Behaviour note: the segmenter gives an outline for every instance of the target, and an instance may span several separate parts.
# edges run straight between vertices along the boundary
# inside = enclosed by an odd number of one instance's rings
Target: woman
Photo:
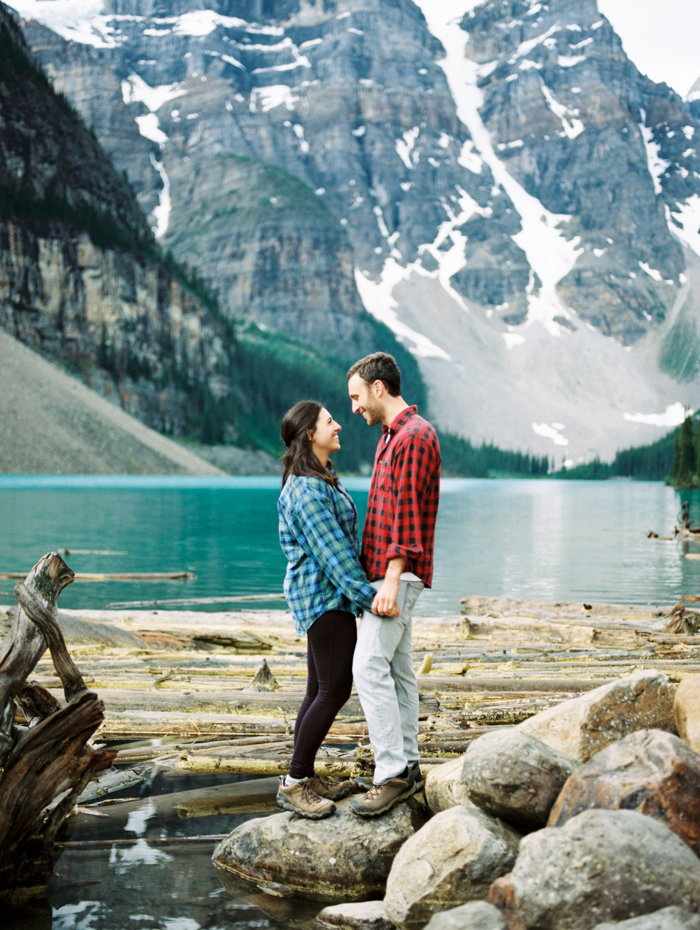
[[[360,567],[357,511],[351,497],[340,484],[329,456],[341,448],[338,436],[341,427],[324,407],[315,401],[301,401],[286,413],[280,429],[285,445],[283,487],[278,503],[280,543],[288,561],[284,590],[298,634],[307,636],[308,687],[295,724],[293,753],[288,777],[281,776],[277,797],[278,806],[314,820],[331,815],[336,808],[332,802],[350,793],[351,782],[333,784],[314,775],[315,756],[338,712],[352,693],[352,662],[356,639],[356,616],[371,608],[376,592]]]

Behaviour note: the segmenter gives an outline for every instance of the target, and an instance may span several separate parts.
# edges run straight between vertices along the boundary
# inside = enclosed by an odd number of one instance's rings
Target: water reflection
[[[71,822],[70,844],[59,857],[44,900],[3,919],[3,930],[151,930],[220,930],[309,926],[321,906],[263,895],[257,888],[239,881],[227,891],[210,858],[219,838],[252,816],[276,812],[275,797],[277,779],[184,774],[158,769],[150,782],[142,785],[143,797],[93,808],[108,817],[79,816]]]

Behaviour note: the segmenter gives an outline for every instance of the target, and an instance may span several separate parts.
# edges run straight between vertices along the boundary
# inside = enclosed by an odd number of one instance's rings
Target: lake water
[[[75,572],[157,572],[190,570],[196,579],[162,582],[76,582],[61,593],[62,608],[100,608],[124,602],[281,593],[285,562],[278,543],[276,506],[279,478],[216,478],[0,476],[0,571],[28,571],[45,552],[69,550],[64,557]],[[698,551],[698,544],[672,539],[648,539],[649,531],[671,538],[682,500],[691,501],[691,517],[700,518],[700,493],[678,492],[659,483],[444,479],[442,486],[433,588],[420,597],[417,614],[458,614],[460,598],[473,594],[522,598],[669,605],[685,594],[700,593],[700,562],[684,558],[686,552]],[[363,519],[367,504],[368,479],[345,479]],[[0,580],[0,602],[13,602],[12,582]],[[252,605],[215,604],[202,609],[223,610]],[[283,606],[272,600],[256,606]]]

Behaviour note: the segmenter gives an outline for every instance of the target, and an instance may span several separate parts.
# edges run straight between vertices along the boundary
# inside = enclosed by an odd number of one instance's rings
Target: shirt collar
[[[389,426],[382,425],[383,436],[387,444],[392,436],[398,432],[417,412],[417,405],[411,405],[406,408],[400,413],[396,417]]]

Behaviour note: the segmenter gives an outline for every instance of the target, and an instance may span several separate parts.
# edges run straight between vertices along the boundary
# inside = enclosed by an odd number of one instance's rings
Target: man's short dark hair
[[[394,397],[401,396],[401,373],[394,357],[388,353],[378,352],[366,356],[352,365],[347,374],[348,380],[356,373],[370,385],[378,380],[384,384],[389,394]]]

